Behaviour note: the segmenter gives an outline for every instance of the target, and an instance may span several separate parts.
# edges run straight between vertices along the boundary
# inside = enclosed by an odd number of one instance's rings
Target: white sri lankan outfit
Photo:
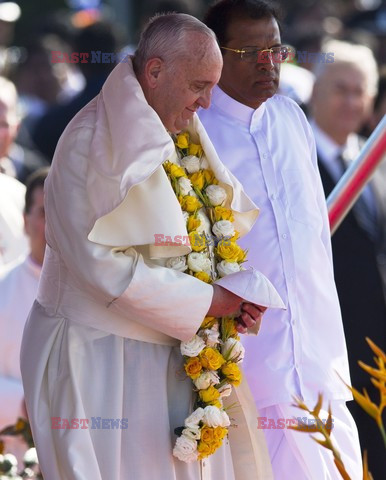
[[[23,416],[24,395],[20,370],[20,348],[24,326],[29,312],[36,297],[41,267],[28,256],[26,258],[10,263],[0,268],[0,388],[0,430],[7,426],[15,424],[18,417]],[[26,451],[26,445],[13,437],[6,437],[6,452],[18,455]]]
[[[25,199],[25,186],[20,182],[14,178],[6,174],[0,172],[0,265],[5,264],[24,256],[28,253],[28,241],[24,231],[24,223],[23,214]]]
[[[190,339],[198,329],[211,303],[213,288],[192,276],[162,266],[168,257],[189,254],[188,246],[173,247],[155,246],[155,235],[175,236],[187,234],[183,213],[161,163],[175,155],[174,143],[155,112],[147,103],[130,63],[121,63],[112,72],[99,95],[77,114],[67,127],[59,142],[45,187],[46,234],[47,246],[38,294],[24,332],[21,357],[22,374],[28,412],[43,474],[46,480],[121,480],[266,479],[272,478],[265,443],[258,439],[250,452],[247,434],[239,438],[237,454],[231,455],[232,440],[203,462],[183,463],[171,455],[175,439],[174,428],[181,426],[192,409],[192,383],[184,376],[179,341]],[[194,117],[190,127],[202,145],[214,174],[229,195],[227,205],[234,210],[235,228],[244,235],[256,219],[257,209],[242,191],[241,186],[219,161],[198,119]],[[78,428],[59,428],[78,418]],[[248,413],[254,419],[256,411],[245,412],[246,424]]]
[[[310,408],[315,406],[318,392],[323,392],[326,403],[331,400],[334,419],[332,438],[337,443],[347,469],[353,479],[362,478],[360,448],[355,424],[344,402],[351,399],[351,394],[337,374],[350,384],[347,354],[339,304],[333,274],[330,233],[325,199],[317,165],[315,146],[311,129],[302,111],[292,100],[277,94],[255,110],[234,100],[219,88],[214,88],[210,109],[199,111],[199,116],[221,160],[240,181],[246,192],[261,209],[259,220],[248,234],[238,243],[248,250],[248,263],[266,275],[276,288],[287,307],[287,310],[268,310],[264,317],[259,335],[244,337],[243,342],[247,353],[243,367],[261,417],[271,418],[276,423],[280,418],[304,417],[304,412],[291,406],[294,394],[301,397]],[[284,429],[264,429],[276,479],[317,480],[339,478],[331,453],[321,447],[306,434]],[[321,412],[321,419],[327,419],[327,412]]]

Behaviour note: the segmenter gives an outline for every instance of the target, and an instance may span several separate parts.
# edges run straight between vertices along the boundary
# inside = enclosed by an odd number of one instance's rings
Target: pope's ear
[[[155,89],[158,84],[159,78],[163,68],[163,61],[159,58],[153,58],[149,60],[148,60],[145,66],[145,76],[149,87],[153,89],[154,87]]]

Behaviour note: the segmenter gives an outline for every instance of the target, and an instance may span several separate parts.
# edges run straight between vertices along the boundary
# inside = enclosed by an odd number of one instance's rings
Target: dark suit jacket
[[[374,367],[373,354],[365,340],[366,335],[385,350],[386,344],[386,302],[383,290],[386,279],[382,280],[381,271],[385,271],[386,261],[381,266],[382,258],[386,259],[386,174],[382,169],[375,174],[371,184],[377,202],[379,237],[375,243],[357,221],[355,210],[351,210],[332,237],[333,258],[335,278],[340,301],[348,352],[352,384],[360,391],[365,387],[373,400],[379,405],[379,393],[371,383],[369,375],[360,368],[357,362],[361,360]],[[369,466],[375,480],[386,478],[386,462],[384,462],[384,448],[381,435],[373,419],[368,416],[356,402],[349,402],[348,406],[357,424],[362,450],[368,450],[369,458]],[[336,184],[323,164],[319,160],[319,167],[326,198],[333,189]]]

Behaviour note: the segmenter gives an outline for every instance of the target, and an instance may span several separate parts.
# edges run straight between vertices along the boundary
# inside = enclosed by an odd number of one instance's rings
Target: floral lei
[[[185,132],[174,137],[176,149],[180,165],[167,161],[163,165],[183,211],[192,250],[187,256],[170,258],[166,266],[188,273],[205,282],[212,283],[218,278],[241,270],[241,265],[246,259],[246,253],[236,242],[239,235],[234,228],[232,211],[224,206],[227,196],[226,190],[219,186],[212,170],[201,168],[204,155],[201,145],[191,143],[189,133]],[[222,399],[230,395],[233,386],[238,386],[241,382],[242,376],[239,366],[244,356],[244,349],[240,341],[236,328],[237,323],[233,317],[205,317],[195,336],[187,342],[181,342],[180,348],[184,359],[184,370],[193,382],[196,395],[193,413],[185,419],[184,426],[176,429],[177,438],[172,454],[187,463],[204,458],[212,454],[222,445],[223,439],[227,436],[230,419],[224,408]],[[211,235],[205,234],[204,229],[209,218]]]

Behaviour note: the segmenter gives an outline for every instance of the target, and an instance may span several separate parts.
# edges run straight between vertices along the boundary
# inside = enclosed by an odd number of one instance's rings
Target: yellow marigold
[[[190,245],[193,251],[198,252],[200,252],[206,248],[206,240],[205,235],[201,234],[196,231],[193,231],[189,233],[189,235]]]
[[[189,150],[188,151],[189,155],[194,155],[200,158],[202,156],[203,152],[202,146],[198,144],[191,143],[189,146]]]
[[[191,232],[195,230],[200,226],[201,222],[196,216],[192,215],[188,216],[187,227],[188,232]]]
[[[228,239],[220,242],[217,247],[217,254],[224,260],[231,262],[242,262],[245,258],[245,253],[236,243],[232,242]]]
[[[187,149],[189,146],[189,134],[186,132],[185,132],[177,135],[176,141],[175,144],[178,148],[183,149]]]
[[[234,219],[232,210],[229,209],[221,206],[215,206],[214,209],[215,217],[216,221],[227,220],[233,223]]]
[[[213,403],[217,401],[220,396],[220,394],[218,390],[213,386],[209,386],[207,389],[203,390],[199,390],[199,396],[200,398],[204,403],[212,405]]]
[[[189,174],[189,178],[193,186],[197,188],[198,190],[202,190],[204,186],[205,182],[205,178],[203,173],[201,170],[190,175]]]
[[[242,378],[242,374],[239,367],[236,363],[233,362],[229,362],[222,366],[221,370],[224,375],[229,383],[236,386],[240,385]]]
[[[228,432],[226,428],[219,426],[214,428],[214,438],[219,441],[222,441],[225,436],[226,436]]]
[[[201,373],[202,369],[202,365],[198,357],[190,357],[186,362],[184,366],[185,371],[188,376],[193,380],[199,377]]]
[[[231,317],[223,317],[221,321],[222,340],[225,341],[229,338],[231,337],[235,338],[238,334],[236,327],[237,326],[237,322]]]
[[[216,317],[208,316],[206,316],[203,321],[200,328],[203,329],[209,329],[213,327],[213,326],[217,321]]]
[[[223,357],[217,350],[210,347],[206,347],[199,353],[199,358],[203,367],[209,369],[214,370],[218,370],[225,362]]]
[[[197,197],[189,196],[191,195],[186,195],[180,200],[181,208],[189,213],[193,213],[197,210],[202,206],[201,202],[199,201]]]
[[[194,275],[196,278],[209,284],[210,282],[211,284],[211,279],[210,275],[203,271],[199,271],[201,272],[196,272]]]

